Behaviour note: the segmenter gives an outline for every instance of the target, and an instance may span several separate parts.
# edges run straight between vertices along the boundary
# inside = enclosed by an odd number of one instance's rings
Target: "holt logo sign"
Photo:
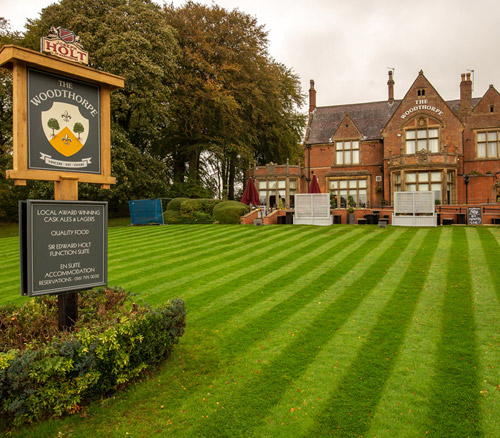
[[[88,65],[88,52],[84,51],[82,45],[81,46],[79,36],[76,36],[74,32],[60,27],[56,28],[52,27],[47,36],[41,38],[41,51],[47,53],[69,60]]]

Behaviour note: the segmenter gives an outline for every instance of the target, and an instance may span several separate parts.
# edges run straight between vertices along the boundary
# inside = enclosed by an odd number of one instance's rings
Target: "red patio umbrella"
[[[313,176],[309,189],[309,193],[321,193],[321,192],[317,178],[315,174],[313,174]]]
[[[252,178],[249,178],[245,187],[241,201],[242,203],[256,205],[254,206],[260,205],[260,202],[258,192]]]

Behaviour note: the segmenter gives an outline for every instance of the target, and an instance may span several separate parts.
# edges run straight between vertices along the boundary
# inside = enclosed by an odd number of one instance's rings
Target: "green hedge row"
[[[214,222],[214,219],[212,213],[214,206],[221,202],[220,200],[205,198],[192,199],[188,198],[175,198],[168,203],[164,216],[164,224],[210,224]]]
[[[186,310],[183,300],[175,299],[158,308],[133,305],[128,295],[119,303],[110,304],[101,298],[103,294],[110,296],[112,300],[117,301],[113,294],[123,295],[124,290],[88,291],[91,297],[86,308],[80,309],[81,316],[74,331],[61,333],[52,337],[49,341],[29,339],[24,349],[12,348],[16,343],[16,339],[3,339],[0,354],[0,414],[6,424],[32,423],[49,416],[60,416],[66,413],[78,412],[80,406],[135,379],[145,370],[161,362],[171,353],[173,346],[184,333]],[[12,317],[5,313],[12,308],[0,309],[0,323],[6,336],[15,336],[15,330],[9,330],[8,324],[32,317],[36,319],[37,311],[42,315],[53,312],[48,307],[55,307],[54,316],[57,322],[57,308],[50,299],[39,300],[34,304],[29,303],[16,311]],[[25,313],[32,313],[28,318]]]

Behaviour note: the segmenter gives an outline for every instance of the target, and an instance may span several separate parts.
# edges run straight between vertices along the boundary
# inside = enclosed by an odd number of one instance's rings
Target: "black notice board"
[[[20,237],[21,291],[23,295],[31,296],[60,293],[88,289],[98,286],[105,286],[107,282],[107,202],[65,201],[51,201],[29,200],[20,202]]]
[[[481,225],[482,223],[482,212],[481,207],[468,207],[468,224],[471,225]]]

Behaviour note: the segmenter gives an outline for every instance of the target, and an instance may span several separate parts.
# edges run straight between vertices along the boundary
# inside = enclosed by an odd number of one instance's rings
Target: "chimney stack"
[[[316,107],[316,91],[314,88],[314,80],[310,80],[309,99],[309,113],[313,112]]]
[[[460,93],[460,105],[459,112],[461,116],[469,115],[472,107],[472,88],[471,73],[461,74]]]
[[[388,101],[391,105],[394,101],[394,88],[393,71],[391,70],[390,69],[388,73],[389,75],[389,79],[387,83],[388,85]]]

